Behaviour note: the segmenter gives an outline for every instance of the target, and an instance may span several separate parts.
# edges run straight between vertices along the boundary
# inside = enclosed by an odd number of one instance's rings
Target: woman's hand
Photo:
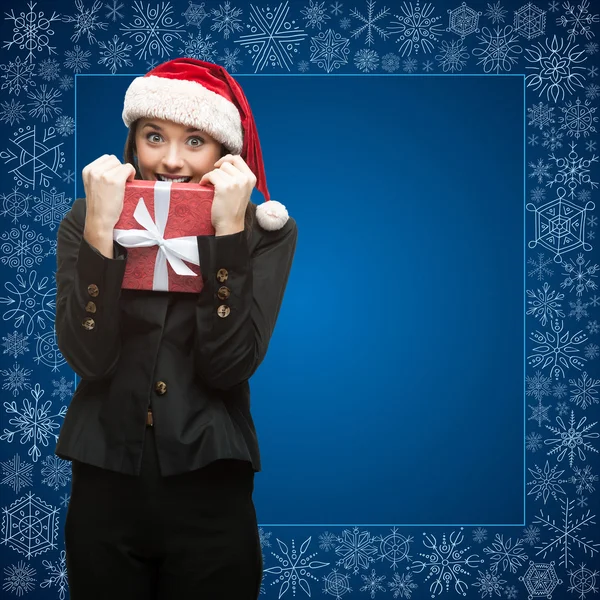
[[[92,230],[101,235],[106,235],[110,232],[111,237],[115,225],[119,219],[123,208],[125,185],[127,181],[132,181],[135,176],[135,167],[129,163],[122,164],[116,156],[104,154],[83,168],[82,175],[86,198],[86,229]]]
[[[228,154],[218,160],[215,164],[215,169],[203,175],[198,185],[203,185],[207,180],[215,186],[214,198],[211,211],[211,220],[216,232],[239,231],[244,230],[245,213],[254,187],[257,181],[256,177],[241,156]]]

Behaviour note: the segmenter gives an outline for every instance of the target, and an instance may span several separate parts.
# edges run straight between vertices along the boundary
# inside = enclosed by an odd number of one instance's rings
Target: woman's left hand
[[[216,231],[235,230],[243,231],[246,209],[257,180],[254,174],[241,156],[229,154],[220,158],[215,164],[215,169],[203,175],[198,185],[205,185],[207,181],[214,185],[215,190],[211,213],[212,224]]]

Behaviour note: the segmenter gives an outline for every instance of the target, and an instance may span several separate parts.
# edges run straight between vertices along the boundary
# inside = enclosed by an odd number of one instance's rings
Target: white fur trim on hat
[[[288,212],[285,206],[279,202],[274,200],[270,200],[257,206],[256,213],[256,217],[260,226],[266,230],[272,231],[280,229],[285,225],[289,218]]]
[[[122,118],[127,128],[139,117],[165,119],[185,125],[197,127],[227,147],[232,154],[241,154],[243,143],[243,133],[240,115],[235,105],[227,99],[196,82],[155,76],[136,77],[126,91]]]

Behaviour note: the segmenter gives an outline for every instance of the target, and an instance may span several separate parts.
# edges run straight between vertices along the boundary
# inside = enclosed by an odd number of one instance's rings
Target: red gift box
[[[196,235],[215,235],[215,230],[211,222],[211,212],[214,195],[214,187],[188,183],[172,183],[159,181],[136,180],[126,184],[122,214],[114,227],[113,239],[128,249],[127,262],[122,287],[127,289],[199,293],[203,287]]]

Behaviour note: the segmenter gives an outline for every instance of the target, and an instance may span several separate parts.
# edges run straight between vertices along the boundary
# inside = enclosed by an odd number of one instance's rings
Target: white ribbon
[[[168,277],[167,260],[177,275],[198,276],[189,267],[184,264],[183,260],[196,265],[200,265],[198,248],[196,236],[192,236],[164,239],[164,233],[169,213],[171,189],[172,183],[168,182],[156,181],[154,188],[154,208],[156,224],[152,219],[142,196],[133,214],[134,218],[144,229],[136,229],[130,230],[114,229],[113,236],[114,240],[125,247],[132,248],[159,245],[159,250],[156,258],[153,282],[153,290],[168,291]]]

